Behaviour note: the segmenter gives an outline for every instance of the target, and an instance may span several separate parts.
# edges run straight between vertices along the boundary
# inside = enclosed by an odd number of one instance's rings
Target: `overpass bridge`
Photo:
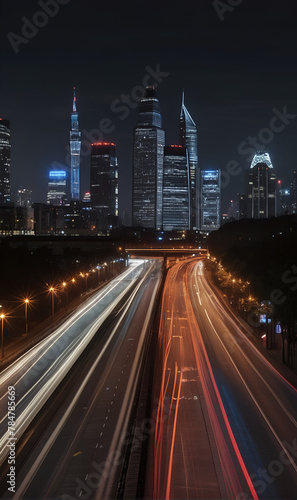
[[[173,248],[151,247],[142,247],[138,248],[132,247],[134,248],[126,248],[125,251],[131,255],[139,256],[153,256],[157,257],[182,256],[188,256],[192,255],[199,256],[207,256],[209,250],[200,248],[192,247],[185,248],[181,247]]]

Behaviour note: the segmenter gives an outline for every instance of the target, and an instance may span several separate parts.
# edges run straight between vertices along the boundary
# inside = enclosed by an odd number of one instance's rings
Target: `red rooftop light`
[[[91,146],[100,146],[104,145],[105,146],[115,146],[115,144],[114,143],[102,142],[95,142],[97,143],[92,143]]]

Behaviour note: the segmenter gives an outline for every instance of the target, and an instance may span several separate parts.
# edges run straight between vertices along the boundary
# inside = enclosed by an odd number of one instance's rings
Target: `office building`
[[[32,190],[26,187],[27,188],[23,188],[21,185],[17,192],[17,206],[20,207],[31,207],[32,205]]]
[[[162,225],[162,202],[163,180],[163,164],[165,141],[165,132],[162,127],[162,119],[159,101],[155,89],[151,87],[147,87],[140,103],[137,123],[134,130],[133,147],[133,185],[132,192],[132,225],[155,229],[161,229]]]
[[[0,118],[0,206],[10,203],[11,199],[10,196],[11,192],[10,181],[10,175],[11,153],[11,141],[10,124],[9,120],[4,119]]]
[[[62,170],[51,170],[49,173],[48,187],[47,192],[47,204],[56,205],[61,205],[65,203],[66,199],[66,180],[67,178],[66,171]]]
[[[214,170],[201,170],[201,230],[209,232],[213,230],[217,230],[221,224],[221,171],[218,169]]]
[[[243,193],[238,193],[238,213],[239,219],[247,218],[246,197],[247,196]]]
[[[200,177],[198,169],[198,149],[197,128],[195,123],[188,110],[185,105],[184,98],[184,91],[182,97],[182,103],[180,117],[180,144],[184,147],[188,149],[190,174],[191,188],[191,198],[190,202],[191,206],[190,211],[191,211],[190,222],[191,229],[199,229],[200,221],[200,201],[199,178]]]
[[[227,214],[228,218],[228,220],[238,220],[239,218],[239,205],[238,200],[232,200],[234,199],[230,200],[230,203]]]
[[[20,205],[15,208],[15,221],[14,234],[23,235],[34,235],[34,210],[31,206],[27,205]]]
[[[291,213],[291,194],[290,189],[286,188],[280,188],[278,192],[278,211],[277,215],[287,215]]]
[[[292,214],[296,214],[297,212],[297,171],[294,171],[293,174],[293,178],[291,184],[291,212]]]
[[[81,133],[79,130],[78,114],[77,112],[76,99],[75,88],[74,86],[73,109],[71,116],[70,146],[71,162],[71,172],[70,187],[71,199],[76,200],[80,200],[80,164],[81,142]]]
[[[187,149],[181,146],[166,146],[164,149],[164,161],[163,184],[163,228],[165,231],[180,230],[190,230],[190,178],[188,152]]]
[[[275,171],[268,153],[261,151],[256,153],[252,161],[250,169],[246,173],[246,191],[247,213],[248,218],[264,218],[275,217],[277,213],[276,180]]]
[[[118,176],[118,164],[116,152],[116,147],[114,143],[99,142],[92,144],[91,155],[91,166],[90,191],[92,208],[96,211],[98,219],[98,229],[107,230],[117,226],[118,221],[119,199]]]

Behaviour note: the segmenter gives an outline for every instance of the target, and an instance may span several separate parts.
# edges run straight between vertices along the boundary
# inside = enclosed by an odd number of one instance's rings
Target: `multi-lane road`
[[[181,261],[169,269],[163,290],[152,397],[155,405],[149,420],[151,436],[147,463],[145,497],[157,499],[180,499],[223,498],[243,500],[256,499],[292,499],[297,496],[297,390],[281,376],[249,339],[244,326],[234,315],[211,285],[202,258]],[[0,375],[0,459],[3,464],[1,482],[5,485],[9,435],[7,414],[8,386],[14,387],[16,397],[15,424],[17,439],[17,483],[14,497],[5,487],[1,493],[5,498],[113,499],[123,495],[129,448],[134,436],[131,430],[131,418],[137,411],[135,403],[140,386],[149,339],[149,333],[162,277],[162,259],[132,260],[129,268],[83,304],[54,332],[5,370]]]
[[[148,462],[146,497],[173,499],[184,498],[230,498],[235,499],[264,498],[269,499],[296,498],[297,480],[297,390],[282,377],[248,339],[242,328],[210,286],[201,260],[182,261],[169,270],[164,287],[158,345],[158,361],[155,375],[154,392],[158,412],[154,437]]]
[[[127,436],[125,437],[140,376],[148,339],[148,333],[162,274],[160,261],[132,261],[130,267],[77,310],[60,328],[1,374],[1,458],[4,463],[8,451],[6,446],[7,440],[7,385],[14,386],[16,394],[16,418],[15,426],[19,442],[16,449],[24,448],[23,458],[18,461],[16,498],[56,498],[68,494],[76,498],[114,498],[125,458]],[[37,441],[33,439],[37,431],[40,435]],[[46,417],[48,412],[52,415],[49,421]],[[5,496],[12,497],[11,493],[6,491]]]

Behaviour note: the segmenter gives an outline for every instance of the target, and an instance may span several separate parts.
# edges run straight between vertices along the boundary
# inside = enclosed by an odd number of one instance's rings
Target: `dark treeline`
[[[101,270],[89,273],[88,277],[81,278],[78,273],[85,273],[93,269],[99,264],[123,257],[118,244],[112,244],[85,251],[75,248],[59,248],[54,245],[50,246],[43,245],[33,249],[27,244],[12,245],[13,239],[6,239],[1,240],[0,251],[0,299],[1,309],[7,316],[5,323],[5,329],[6,335],[14,337],[24,330],[24,298],[30,298],[29,319],[31,327],[51,315],[51,302],[48,290],[50,286],[56,287],[55,300],[55,311],[66,307],[67,303],[77,298],[88,289],[96,287],[100,281],[110,278],[122,269],[123,260],[112,264]],[[67,291],[62,289],[61,285],[63,281],[67,282]],[[70,283],[72,278],[76,279],[75,284]]]
[[[224,268],[239,278],[250,281],[252,293],[256,296],[259,301],[271,300],[275,321],[280,320],[283,328],[283,341],[288,344],[286,357],[289,365],[291,363],[292,351],[296,338],[297,306],[297,215],[259,220],[247,219],[226,224],[216,232],[212,232],[209,237],[209,252],[219,260]]]

